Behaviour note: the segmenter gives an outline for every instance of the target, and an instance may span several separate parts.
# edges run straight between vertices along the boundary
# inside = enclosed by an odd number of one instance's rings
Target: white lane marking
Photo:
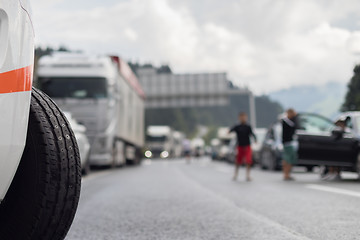
[[[306,188],[327,192],[338,194],[346,195],[355,197],[359,197],[360,199],[360,192],[359,192],[348,190],[337,188],[324,186],[320,185],[313,184],[310,184],[306,185]]]
[[[214,196],[223,201],[227,204],[235,207],[239,213],[259,222],[258,226],[262,226],[261,224],[266,225],[282,233],[288,237],[286,239],[309,240],[311,239],[302,234],[266,216],[256,212],[247,209],[242,206],[240,206],[232,200],[218,193],[213,191],[208,187],[203,185],[192,178],[188,175],[178,169],[177,168],[178,173],[184,176],[185,179],[190,182],[192,186],[196,186],[209,194]]]
[[[239,211],[241,211],[243,215],[246,215],[251,218],[259,222],[269,226],[284,233],[293,239],[304,240],[309,240],[311,239],[293,229],[289,228],[286,226],[272,219],[258,213],[239,207],[236,203],[234,203],[239,209]]]

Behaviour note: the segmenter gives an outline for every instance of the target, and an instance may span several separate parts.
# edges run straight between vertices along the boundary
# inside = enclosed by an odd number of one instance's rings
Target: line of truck
[[[64,53],[58,52],[49,56],[45,56],[40,59],[38,64],[36,84],[40,89],[51,97],[62,110],[70,113],[78,122],[86,127],[86,134],[89,140],[91,147],[89,159],[91,165],[98,165],[119,166],[129,163],[134,164],[139,163],[142,157],[142,151],[144,144],[144,107],[145,95],[135,75],[125,61],[117,56],[98,56],[79,53]]]

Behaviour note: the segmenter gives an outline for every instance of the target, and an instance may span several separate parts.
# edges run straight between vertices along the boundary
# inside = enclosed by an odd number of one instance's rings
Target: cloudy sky
[[[230,79],[239,85],[248,86],[258,94],[299,85],[319,85],[329,82],[341,82],[345,84],[351,76],[354,65],[360,62],[360,1],[354,0],[176,0],[32,0],[37,45],[44,46],[48,45],[55,46],[64,45],[72,49],[80,49],[90,53],[105,53],[118,54],[129,60],[159,64],[165,63],[170,64],[174,72],[206,72],[227,71]]]

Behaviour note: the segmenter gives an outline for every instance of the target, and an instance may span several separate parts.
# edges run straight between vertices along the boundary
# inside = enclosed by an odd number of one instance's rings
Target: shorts
[[[244,160],[247,165],[251,165],[252,163],[252,150],[250,146],[250,145],[246,146],[239,146],[237,147],[237,151],[236,164],[239,165],[243,164]]]
[[[297,163],[298,155],[297,157],[297,152],[294,146],[292,145],[287,145],[289,146],[284,146],[284,150],[282,156],[283,154],[283,160],[289,164],[293,165]]]

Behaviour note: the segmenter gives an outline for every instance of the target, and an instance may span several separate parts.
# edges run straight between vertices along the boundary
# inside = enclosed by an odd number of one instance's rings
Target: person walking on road
[[[286,111],[286,117],[282,119],[282,129],[283,127],[282,136],[282,140],[284,148],[283,153],[283,160],[282,164],[283,164],[282,168],[283,168],[284,179],[285,181],[289,181],[294,180],[294,178],[290,176],[291,170],[293,165],[296,164],[298,156],[297,155],[297,147],[298,149],[296,138],[296,130],[298,126],[297,121],[297,114],[295,110],[291,108]]]
[[[251,181],[250,172],[252,164],[252,150],[250,144],[250,137],[252,136],[256,143],[256,137],[252,130],[251,126],[247,123],[248,117],[246,113],[243,112],[239,114],[239,121],[240,123],[231,128],[232,129],[228,132],[235,132],[237,137],[237,154],[235,164],[235,171],[233,179],[234,181],[238,179],[237,178],[240,167],[243,163],[245,159],[246,169],[246,179],[247,181]]]
[[[191,161],[191,143],[189,139],[184,139],[183,143],[183,147],[184,155],[186,159],[186,162],[189,164]]]

